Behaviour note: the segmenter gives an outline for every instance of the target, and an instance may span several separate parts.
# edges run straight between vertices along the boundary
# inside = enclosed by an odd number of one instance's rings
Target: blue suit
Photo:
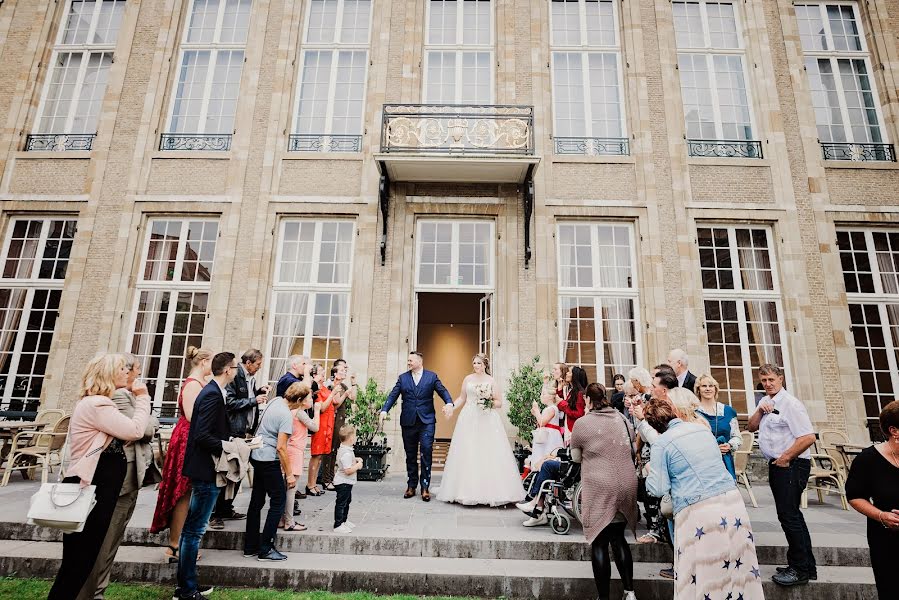
[[[429,489],[431,476],[432,450],[435,432],[436,415],[433,398],[435,391],[446,404],[452,403],[452,398],[435,372],[424,370],[417,386],[410,370],[401,374],[381,410],[388,413],[401,394],[403,398],[400,420],[405,451],[408,480],[408,487],[413,489],[420,483],[422,490]],[[421,473],[419,478],[418,457],[420,449]]]

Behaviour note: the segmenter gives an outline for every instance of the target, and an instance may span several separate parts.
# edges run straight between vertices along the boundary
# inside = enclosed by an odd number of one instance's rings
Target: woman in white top
[[[544,392],[541,397],[545,407],[541,410],[539,405],[535,400],[532,404],[531,413],[537,421],[537,425],[531,447],[531,454],[528,464],[530,470],[539,471],[540,467],[546,458],[554,451],[564,446],[563,431],[560,425],[561,415],[557,405],[561,399],[554,390],[547,390],[548,385],[544,385]]]

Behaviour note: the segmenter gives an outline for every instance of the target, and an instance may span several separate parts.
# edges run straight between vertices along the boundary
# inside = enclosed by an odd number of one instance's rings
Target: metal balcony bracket
[[[524,263],[525,269],[529,269],[529,265],[532,255],[531,241],[530,237],[531,231],[531,219],[533,215],[534,205],[534,183],[533,179],[534,165],[530,165],[525,178],[523,199],[524,205]]]
[[[388,227],[389,198],[390,180],[386,168],[382,166],[382,172],[379,183],[379,203],[382,220],[382,232],[380,244],[381,267],[386,264],[387,237]]]

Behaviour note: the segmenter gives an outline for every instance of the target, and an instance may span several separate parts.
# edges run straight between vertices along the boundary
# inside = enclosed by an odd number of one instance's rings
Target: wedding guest
[[[585,414],[585,405],[584,394],[588,384],[586,372],[581,367],[575,366],[569,370],[568,377],[568,385],[566,397],[558,405],[559,410],[565,415],[566,426],[569,434],[573,429],[574,423]]]
[[[855,510],[867,517],[867,536],[872,567],[879,600],[888,600],[896,598],[899,587],[899,575],[895,563],[895,553],[899,545],[899,401],[892,401],[886,405],[879,415],[880,429],[886,437],[885,442],[866,448],[852,461],[846,485],[846,494],[850,504]]]
[[[319,471],[323,457],[330,453],[334,431],[334,410],[333,401],[342,397],[338,392],[333,395],[330,390],[324,386],[325,372],[324,367],[317,363],[312,366],[311,375],[314,384],[313,389],[317,386],[318,390],[314,401],[320,404],[320,425],[318,431],[313,434],[310,446],[311,455],[306,487],[306,495],[319,496],[324,495],[324,491],[318,488],[317,481]]]
[[[170,563],[177,562],[178,558],[177,554],[182,528],[187,516],[190,501],[191,483],[189,478],[182,473],[190,426],[195,400],[212,375],[212,363],[213,353],[210,349],[191,346],[187,349],[186,358],[191,370],[181,385],[178,400],[178,420],[172,432],[165,458],[162,480],[159,485],[156,506],[150,530],[151,534],[169,529],[169,541],[166,554]]]
[[[531,448],[531,454],[527,464],[530,470],[539,471],[541,464],[553,451],[564,446],[563,430],[560,425],[561,415],[557,405],[560,400],[557,394],[551,392],[543,394],[543,399],[546,405],[542,410],[536,400],[532,402],[531,411],[537,422],[537,428],[534,433]]]
[[[711,376],[706,374],[700,376],[696,381],[695,392],[700,401],[698,411],[708,422],[713,433],[717,440],[724,464],[730,474],[736,479],[734,460],[734,453],[741,447],[742,443],[736,411],[730,406],[717,401],[720,388],[718,382]]]
[[[199,586],[196,566],[198,549],[220,493],[216,480],[217,476],[215,464],[222,451],[222,442],[230,439],[230,430],[226,408],[227,393],[226,388],[233,380],[239,368],[235,355],[229,352],[222,352],[213,356],[211,364],[213,378],[203,388],[194,402],[182,473],[191,479],[191,499],[187,517],[183,526],[178,555],[177,587],[173,597],[179,600],[202,600],[201,596],[211,593],[212,586]]]
[[[652,387],[652,377],[647,369],[640,367],[634,367],[628,373],[628,379],[638,394],[642,394],[645,398],[645,400],[649,400],[649,393]]]
[[[683,421],[689,423],[697,423],[709,428],[708,422],[702,417],[698,411],[699,407],[699,400],[692,391],[682,387],[677,387],[667,391],[667,398],[674,408],[678,417]]]
[[[804,585],[817,577],[816,563],[809,531],[801,510],[801,499],[807,484],[811,466],[811,454],[809,449],[816,439],[814,429],[804,405],[784,388],[784,371],[779,367],[768,363],[759,367],[759,377],[765,391],[765,396],[749,419],[748,426],[749,431],[758,431],[759,448],[769,463],[769,483],[775,503],[777,516],[788,542],[787,567],[777,572],[771,579],[780,586]]]
[[[352,499],[352,489],[357,479],[357,473],[363,466],[363,459],[355,457],[353,448],[356,441],[356,428],[351,425],[345,425],[337,432],[341,443],[338,451],[337,464],[335,475],[336,490],[337,496],[335,504],[334,521],[334,531],[340,533],[351,533],[355,526],[348,518],[349,510]]]
[[[591,383],[586,390],[587,413],[576,423],[571,439],[572,460],[582,463],[581,474],[582,503],[581,507],[582,523],[587,540],[591,545],[591,557],[594,576],[600,600],[610,600],[611,563],[614,559],[624,590],[624,600],[634,600],[633,560],[625,535],[626,528],[635,532],[638,517],[636,501],[637,479],[635,469],[635,434],[629,422],[616,410],[612,408],[604,387],[598,383]]]
[[[624,404],[625,390],[626,379],[623,374],[615,374],[613,378],[614,393],[612,391],[611,402],[612,407],[625,415],[626,411]]]
[[[268,385],[257,386],[256,374],[262,366],[263,354],[257,349],[249,349],[242,355],[239,369],[235,372],[233,380],[226,389],[227,399],[227,412],[231,437],[244,439],[248,436],[252,436],[259,424],[260,406],[266,402],[269,389]],[[221,494],[217,502],[213,516],[209,524],[210,529],[219,530],[224,528],[224,520],[240,520],[246,518],[245,514],[237,512],[233,507],[234,498],[226,498],[226,494]]]
[[[685,388],[693,392],[696,386],[696,376],[690,372],[688,368],[688,357],[684,350],[678,348],[670,351],[667,358],[667,365],[673,369],[678,382],[678,386]]]
[[[335,414],[334,431],[339,432],[340,428],[345,424],[348,404],[356,399],[358,387],[355,382],[355,376],[349,376],[349,367],[345,359],[337,359],[331,370],[331,385],[332,393],[339,385],[347,389],[345,399],[339,402],[335,399],[333,403],[335,407]],[[321,480],[324,485],[324,489],[328,491],[335,491],[334,478],[337,451],[340,446],[339,436],[335,434],[332,438],[331,452],[322,459]]]
[[[88,517],[81,532],[63,534],[62,561],[48,596],[52,600],[72,598],[83,586],[93,568],[110,525],[127,471],[124,443],[139,440],[144,437],[150,421],[150,399],[145,384],[139,381],[134,383],[132,391],[136,399],[133,416],[129,418],[123,415],[111,398],[117,389],[126,387],[128,383],[128,370],[121,354],[103,354],[91,360],[83,373],[81,386],[82,398],[76,403],[71,417],[67,439],[69,462],[64,471],[63,483],[79,483],[83,486],[95,485],[95,504]]]
[[[288,357],[288,370],[278,381],[276,385],[276,397],[284,397],[287,389],[294,383],[303,381],[306,370],[306,365],[310,363],[306,356],[295,354]]]
[[[78,596],[78,600],[103,599],[110,580],[110,574],[114,558],[123,539],[126,527],[134,512],[139,492],[142,487],[154,485],[160,481],[161,475],[155,461],[152,445],[153,440],[159,425],[158,421],[152,413],[142,439],[124,445],[126,460],[126,475],[116,503],[111,522],[93,569]],[[137,403],[137,399],[133,392],[134,387],[141,374],[141,365],[139,359],[131,353],[124,353],[125,364],[128,371],[127,387],[116,389],[111,399],[123,416],[133,418]]]
[[[555,363],[551,370],[551,377],[554,384],[555,393],[560,400],[565,399],[567,395],[569,366],[564,363]]]
[[[676,576],[674,598],[722,598],[728,593],[746,600],[764,599],[750,519],[740,494],[720,459],[716,441],[704,423],[687,423],[680,419],[671,403],[655,399],[646,406],[644,413],[646,420],[660,435],[653,445],[650,472],[646,484],[648,493],[658,497],[671,493],[675,526],[674,572]]]
[[[294,418],[292,422],[293,430],[288,442],[287,450],[293,474],[297,481],[301,481],[304,459],[305,448],[308,440],[308,431],[315,432],[319,430],[321,404],[313,403],[310,384],[306,382],[295,382],[285,392],[284,399],[290,405],[298,404],[298,408],[290,409]],[[302,531],[308,529],[305,525],[294,521],[293,517],[300,514],[297,497],[295,496],[293,510],[286,505],[283,520],[283,526],[286,531]],[[313,412],[313,417],[309,417],[307,413],[310,408]]]
[[[253,486],[247,516],[244,546],[244,557],[255,557],[260,561],[284,561],[288,556],[279,552],[275,544],[278,524],[283,515],[288,491],[297,485],[288,450],[288,441],[294,430],[295,414],[306,394],[290,396],[291,403],[285,398],[276,398],[266,407],[257,431],[263,447],[251,450],[250,461],[254,469]],[[269,509],[260,538],[261,511],[268,496]],[[308,388],[302,388],[299,393],[308,392]]]

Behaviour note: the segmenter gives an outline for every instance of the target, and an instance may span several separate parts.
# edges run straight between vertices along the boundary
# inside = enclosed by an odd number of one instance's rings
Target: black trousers
[[[776,466],[773,461],[769,461],[769,483],[774,499],[778,518],[788,543],[787,561],[790,567],[807,574],[816,573],[816,564],[809,532],[800,508],[802,494],[806,487],[810,471],[810,460],[798,458],[792,461],[788,467],[784,468]]]
[[[334,517],[334,528],[338,527],[347,521],[350,506],[352,499],[352,484],[342,483],[335,485],[336,497]]]
[[[426,424],[416,417],[415,425],[402,426],[402,434],[406,459],[408,482],[408,487],[414,489],[420,483],[422,491],[429,489],[431,477],[432,455],[433,444],[435,435],[435,423]],[[419,477],[419,452],[420,456],[421,469]]]
[[[608,524],[591,544],[591,559],[595,582],[597,587],[599,600],[609,600],[610,596],[611,566],[611,561],[614,560],[622,581],[623,589],[627,591],[633,591],[633,561],[630,548],[624,536],[627,523],[623,522],[617,522]],[[609,551],[611,546],[611,556]]]
[[[278,523],[283,516],[286,503],[286,483],[281,470],[280,461],[258,461],[251,459],[254,470],[254,479],[252,493],[247,515],[245,542],[245,553],[267,554],[274,546]],[[261,512],[267,495],[270,505],[260,539],[260,530]]]
[[[96,487],[95,498],[96,504],[86,520],[84,529],[79,533],[63,534],[63,555],[62,562],[47,599],[57,600],[75,598],[88,578],[94,566],[110,525],[126,473],[127,463],[124,454],[104,454],[100,456],[92,482]],[[77,483],[81,480],[77,477],[68,477],[62,480],[66,483]]]

